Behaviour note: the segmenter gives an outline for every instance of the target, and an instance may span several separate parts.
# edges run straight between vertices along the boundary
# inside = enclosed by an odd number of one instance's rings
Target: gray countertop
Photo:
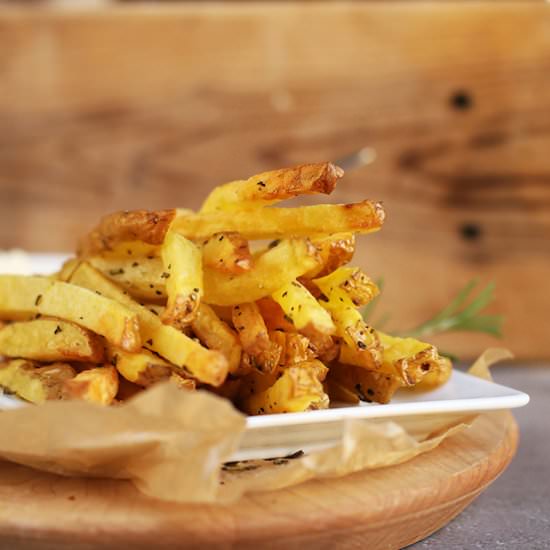
[[[510,466],[485,492],[448,525],[428,538],[408,548],[416,550],[455,549],[490,550],[494,549],[529,550],[550,549],[550,364],[526,366],[521,365],[495,367],[492,372],[496,382],[524,391],[530,395],[532,401],[525,407],[514,411],[520,430],[520,441],[517,454]]]

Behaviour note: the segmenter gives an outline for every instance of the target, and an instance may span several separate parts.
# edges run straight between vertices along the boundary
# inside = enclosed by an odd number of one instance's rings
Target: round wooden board
[[[315,480],[285,490],[248,496],[231,506],[181,505],[156,501],[143,496],[130,483],[121,481],[63,478],[7,463],[0,463],[0,549],[43,549],[210,548],[316,548],[356,548],[383,549],[400,548],[419,540],[440,528],[458,514],[506,468],[515,453],[518,439],[517,425],[509,411],[481,415],[469,429],[448,439],[438,448],[401,465],[363,472],[336,479]]]

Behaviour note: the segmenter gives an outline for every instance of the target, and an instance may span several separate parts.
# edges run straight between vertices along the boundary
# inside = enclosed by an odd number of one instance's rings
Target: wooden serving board
[[[356,548],[383,549],[400,548],[423,538],[440,528],[458,514],[506,468],[515,453],[518,439],[517,425],[509,411],[481,415],[469,429],[447,440],[438,448],[401,465],[359,473],[336,479],[315,480],[286,490],[249,496],[230,506],[196,505],[180,505],[161,502],[144,497],[128,482],[119,481],[63,478],[7,463],[0,464],[0,549],[31,549],[212,548],[317,548]]]

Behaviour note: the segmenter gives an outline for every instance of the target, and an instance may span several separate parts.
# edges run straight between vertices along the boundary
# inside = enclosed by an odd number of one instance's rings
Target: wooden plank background
[[[218,183],[272,168],[341,157],[368,144],[377,150],[377,162],[346,176],[333,198],[342,202],[366,197],[385,200],[389,220],[381,233],[361,239],[356,261],[374,276],[384,275],[386,286],[381,309],[392,313],[391,328],[407,328],[430,315],[472,277],[496,281],[498,298],[492,310],[506,315],[504,343],[522,359],[549,358],[550,266],[550,6],[536,3],[302,3],[249,3],[222,4],[190,3],[174,6],[113,8],[83,11],[0,9],[0,248],[19,246],[32,250],[69,250],[101,214],[118,209],[198,206],[209,190]],[[454,335],[438,339],[442,346],[470,358],[494,339]]]

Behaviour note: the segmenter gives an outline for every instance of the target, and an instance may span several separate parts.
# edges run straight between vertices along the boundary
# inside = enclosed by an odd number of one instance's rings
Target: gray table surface
[[[415,550],[454,549],[489,550],[498,549],[529,550],[550,549],[550,364],[523,366],[502,366],[493,368],[493,376],[496,382],[524,391],[532,398],[527,406],[514,411],[520,430],[520,441],[517,454],[508,469],[476,500],[448,525],[428,538],[408,548]]]

